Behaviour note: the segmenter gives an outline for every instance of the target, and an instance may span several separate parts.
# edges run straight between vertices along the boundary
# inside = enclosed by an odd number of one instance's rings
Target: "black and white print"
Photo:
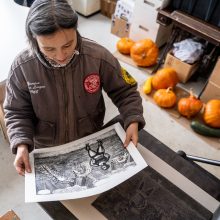
[[[99,139],[94,138],[83,145],[81,149],[77,150],[71,150],[67,153],[63,154],[58,154],[51,156],[44,155],[40,153],[35,155],[35,172],[36,194],[47,194],[78,191],[87,189],[88,188],[92,188],[100,184],[100,182],[106,179],[114,173],[118,173],[123,171],[127,167],[136,165],[133,159],[128,152],[123,146],[122,142],[114,130],[111,130],[99,137]]]
[[[145,167],[146,163],[132,144],[127,148],[123,147],[124,134],[122,129],[119,124],[117,124],[87,137],[67,144],[52,148],[35,150],[32,155],[31,160],[34,166],[34,170],[32,174],[26,174],[25,178],[26,186],[26,202],[48,201],[79,198],[94,195],[105,191],[115,186],[124,181]]]

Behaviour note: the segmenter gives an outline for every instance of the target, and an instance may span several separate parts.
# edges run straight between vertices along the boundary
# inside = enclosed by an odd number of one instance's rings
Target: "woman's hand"
[[[126,131],[126,139],[124,143],[124,147],[127,147],[129,144],[131,140],[135,146],[137,146],[138,140],[138,123],[136,122],[132,122],[134,123],[131,123],[128,127]]]
[[[23,176],[25,175],[25,171],[29,173],[31,173],[31,168],[29,160],[29,157],[28,146],[24,144],[22,144],[17,147],[17,153],[14,161],[14,165],[16,170],[18,174]]]

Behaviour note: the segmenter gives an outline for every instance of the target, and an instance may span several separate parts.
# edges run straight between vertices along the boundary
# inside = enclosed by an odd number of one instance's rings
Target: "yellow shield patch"
[[[121,70],[122,76],[124,80],[127,84],[134,85],[137,83],[135,79],[123,68],[121,68]]]

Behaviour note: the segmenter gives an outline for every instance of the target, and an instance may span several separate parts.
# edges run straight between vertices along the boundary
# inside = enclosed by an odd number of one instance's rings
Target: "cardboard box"
[[[210,81],[217,85],[218,86],[220,86],[220,56],[216,62],[215,66],[211,74],[210,73],[209,81]]]
[[[155,42],[158,47],[162,47],[166,42],[167,44],[167,40],[171,33],[172,25],[167,26],[169,27],[164,27],[158,24],[154,26],[154,28],[149,27],[146,23],[145,21],[143,24],[133,23],[132,22],[129,34],[129,38],[130,38],[135,41],[141,40],[147,38],[149,38]]]
[[[126,20],[122,18],[118,18],[114,16],[112,16],[111,33],[121,38],[125,37],[129,37],[130,28],[130,24],[128,24],[127,20]]]
[[[147,38],[149,38],[154,41],[157,45],[159,47],[163,46],[167,41],[171,33],[172,25],[167,26],[165,27],[157,23],[158,10],[157,9],[162,6],[163,2],[164,1],[153,0],[150,0],[146,1],[135,1],[134,9],[132,15],[131,23],[131,27],[129,37],[130,38],[135,41],[141,40]]]
[[[171,51],[168,53],[167,54],[164,65],[166,67],[171,67],[175,69],[178,75],[180,82],[184,83],[188,81],[188,79],[194,74],[198,67],[198,63],[193,64],[191,65],[184,62],[180,60],[171,54]]]
[[[20,219],[13,210],[8,211],[5,215],[4,215],[0,217],[0,220],[20,220]]]
[[[112,22],[111,29],[111,33],[121,38],[125,37],[129,37],[131,22],[133,13],[134,5],[135,4],[133,0],[119,0],[117,2],[114,14],[112,16]]]
[[[106,16],[110,18],[112,17],[112,14],[114,14],[116,6],[116,0],[101,0],[101,13]]]
[[[207,102],[212,99],[219,99],[220,101],[220,57],[217,61],[215,66],[209,78],[204,90],[203,91],[200,97],[200,98],[203,102]]]
[[[118,1],[117,2],[114,14],[114,16],[118,18],[125,18],[128,22],[130,24],[132,20],[134,7],[135,3],[134,0],[120,0]]]
[[[220,84],[219,86],[211,81],[209,82],[208,82],[201,96],[200,97],[201,100],[206,103],[210,100],[213,99],[219,99],[220,101]]]

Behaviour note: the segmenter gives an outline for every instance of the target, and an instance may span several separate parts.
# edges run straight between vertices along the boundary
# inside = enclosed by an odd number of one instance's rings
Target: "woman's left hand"
[[[138,123],[136,122],[132,122],[134,123],[131,123],[128,127],[126,131],[126,138],[124,143],[124,147],[127,147],[129,144],[131,140],[135,146],[137,146],[138,140]]]

